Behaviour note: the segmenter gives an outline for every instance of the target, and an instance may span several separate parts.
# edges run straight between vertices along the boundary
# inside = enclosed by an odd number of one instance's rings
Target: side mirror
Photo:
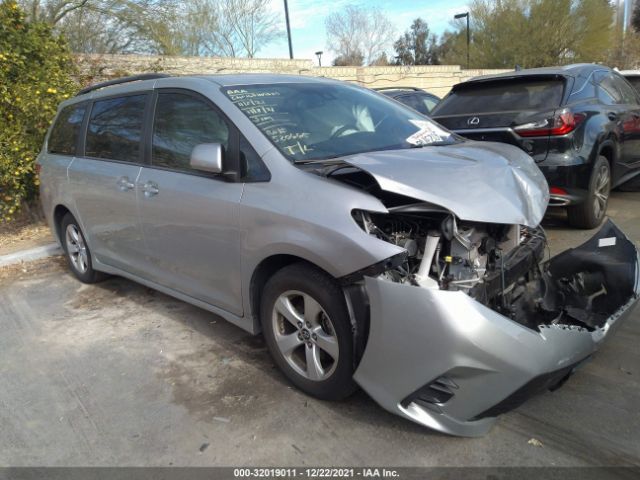
[[[192,169],[213,173],[222,173],[223,169],[223,148],[221,144],[217,143],[211,143],[207,144],[201,144],[194,147],[190,157],[190,165]]]

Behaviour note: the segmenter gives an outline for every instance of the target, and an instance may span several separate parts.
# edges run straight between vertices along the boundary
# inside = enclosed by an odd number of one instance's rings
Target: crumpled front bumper
[[[542,325],[539,332],[525,327],[484,306],[465,293],[421,288],[374,278],[365,278],[365,285],[370,304],[370,330],[366,348],[354,376],[358,384],[385,409],[422,425],[450,434],[464,436],[481,436],[488,432],[495,420],[495,414],[507,410],[510,403],[516,405],[536,390],[552,387],[573,371],[576,366],[591,355],[599,346],[632,311],[640,297],[640,261],[636,247],[609,221],[597,235],[584,245],[573,250],[581,254],[606,255],[613,235],[617,245],[624,245],[626,253],[633,252],[622,266],[628,273],[630,296],[606,321],[603,327],[590,331],[581,327],[562,325]],[[562,256],[566,264],[567,254],[561,254],[550,261]],[[416,392],[423,393],[418,401]]]

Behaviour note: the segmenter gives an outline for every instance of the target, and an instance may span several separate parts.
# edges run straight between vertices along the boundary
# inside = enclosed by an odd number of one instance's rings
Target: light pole
[[[318,61],[318,66],[321,67],[321,56],[322,58],[323,51],[319,51],[315,52],[316,57],[317,55]]]
[[[287,0],[284,0],[285,16],[287,33],[288,41],[289,53],[290,59],[293,59],[293,54],[292,43],[290,27],[289,15],[288,6]]]
[[[467,17],[466,18],[466,23],[467,45],[467,69],[469,69],[470,61],[470,35],[469,12],[465,12],[467,13],[463,13],[454,15],[454,19],[459,19]]]

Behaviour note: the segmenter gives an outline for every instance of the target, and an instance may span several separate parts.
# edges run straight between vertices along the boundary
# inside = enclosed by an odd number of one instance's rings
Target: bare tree
[[[379,8],[371,8],[349,5],[343,11],[330,14],[325,21],[327,40],[327,48],[336,54],[337,58],[356,60],[361,57],[366,64],[371,64],[377,61],[388,48],[390,49],[395,35],[395,29],[390,21]]]
[[[222,31],[229,30],[232,36],[249,58],[253,58],[262,46],[274,40],[280,33],[277,27],[277,21],[274,15],[269,12],[269,0],[223,0],[221,6],[220,24]]]
[[[146,52],[173,55],[255,56],[262,47],[276,38],[279,33],[276,19],[269,9],[269,0],[189,0],[181,3],[171,0],[22,0],[22,5],[31,18],[48,23],[65,35],[74,51],[90,53]]]
[[[41,21],[50,25],[57,31],[66,37],[73,51],[87,53],[150,52],[157,52],[169,54],[177,52],[173,45],[177,38],[171,30],[176,24],[177,13],[179,4],[170,0],[21,0],[21,4],[31,20]]]
[[[87,53],[112,53],[125,52],[141,46],[136,44],[139,39],[130,30],[127,25],[120,22],[114,21],[112,17],[105,15],[98,11],[90,9],[79,9],[78,11],[68,15],[58,27],[59,32],[63,33],[72,51]]]
[[[25,0],[18,2],[25,10],[30,18],[34,20],[42,21],[51,25],[56,25],[68,15],[73,12],[83,8],[92,1],[90,0]]]

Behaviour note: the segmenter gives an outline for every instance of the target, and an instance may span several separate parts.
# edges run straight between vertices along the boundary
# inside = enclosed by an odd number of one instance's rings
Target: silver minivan
[[[343,399],[360,386],[385,409],[423,425],[454,435],[477,436],[486,433],[496,418],[535,393],[560,385],[607,338],[639,301],[640,281],[637,249],[610,220],[588,243],[545,260],[547,240],[540,224],[550,196],[544,177],[528,155],[512,145],[467,141],[416,112],[371,90],[327,79],[259,74],[178,77],[150,74],[91,86],[62,104],[39,157],[42,203],[48,221],[65,251],[71,271],[82,282],[93,283],[113,274],[126,277],[208,310],[250,332],[263,334],[273,359],[290,381],[302,390],[321,399]]]

